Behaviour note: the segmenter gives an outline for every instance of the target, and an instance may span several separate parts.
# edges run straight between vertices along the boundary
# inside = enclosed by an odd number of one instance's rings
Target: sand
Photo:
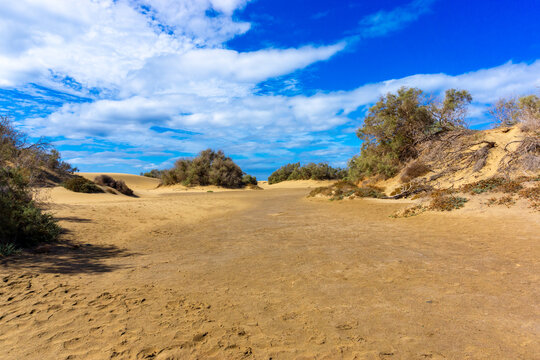
[[[66,231],[59,244],[41,247],[37,252],[0,260],[0,346],[2,359],[416,359],[536,359],[540,351],[539,216],[520,209],[477,212],[463,209],[452,213],[428,213],[408,219],[390,219],[389,215],[409,204],[386,201],[359,200],[335,202],[304,197],[314,184],[285,184],[260,191],[197,192],[154,189],[148,179],[125,179],[140,197],[136,198],[109,194],[76,194],[57,187],[50,192],[51,208]]]

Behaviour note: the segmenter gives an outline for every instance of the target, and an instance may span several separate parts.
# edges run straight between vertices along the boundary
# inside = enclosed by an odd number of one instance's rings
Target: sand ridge
[[[538,222],[511,212],[495,213],[491,216],[469,212],[430,214],[408,219],[389,219],[391,213],[409,204],[386,201],[359,200],[336,202],[304,198],[309,189],[298,187],[260,191],[200,192],[173,192],[136,198],[107,194],[63,194],[64,189],[52,189],[51,208],[68,231],[60,244],[42,249],[37,253],[0,261],[0,343],[4,359],[308,359],[496,359],[511,358],[532,359],[540,352],[538,344],[540,309]]]

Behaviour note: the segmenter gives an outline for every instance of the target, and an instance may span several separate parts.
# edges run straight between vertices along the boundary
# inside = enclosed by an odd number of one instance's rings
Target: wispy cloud
[[[359,31],[361,36],[369,38],[383,36],[387,34],[401,29],[410,23],[415,21],[421,16],[430,11],[432,4],[437,0],[415,0],[404,6],[395,8],[388,11],[383,10],[365,17],[359,23],[360,27]]]

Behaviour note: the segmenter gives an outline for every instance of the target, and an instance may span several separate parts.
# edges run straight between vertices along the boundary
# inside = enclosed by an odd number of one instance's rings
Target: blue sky
[[[138,173],[149,169],[170,167],[176,158],[191,156],[206,148],[222,149],[236,160],[245,171],[263,179],[276,168],[288,162],[326,161],[337,166],[345,166],[348,159],[359,151],[360,144],[354,133],[367,109],[380,96],[401,86],[416,86],[436,95],[449,88],[469,89],[475,99],[469,111],[469,122],[472,128],[489,128],[486,108],[500,97],[540,92],[540,3],[535,0],[464,1],[433,0],[387,1],[221,0],[21,0],[4,4],[0,16],[0,113],[10,115],[19,127],[35,137],[49,137],[66,159],[84,171]]]

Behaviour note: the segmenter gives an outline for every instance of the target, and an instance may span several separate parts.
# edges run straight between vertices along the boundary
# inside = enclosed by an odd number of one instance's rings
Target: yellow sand
[[[389,215],[408,204],[385,201],[358,200],[337,202],[305,198],[308,188],[283,184],[263,191],[185,192],[164,189],[154,190],[150,179],[127,176],[122,178],[139,193],[139,198],[108,194],[77,194],[58,187],[49,192],[51,208],[66,230],[61,243],[42,247],[36,253],[0,260],[0,359],[391,359],[535,359],[540,352],[539,220],[530,210],[499,208],[482,212],[461,210],[451,213],[428,213],[409,219],[390,219]]]

